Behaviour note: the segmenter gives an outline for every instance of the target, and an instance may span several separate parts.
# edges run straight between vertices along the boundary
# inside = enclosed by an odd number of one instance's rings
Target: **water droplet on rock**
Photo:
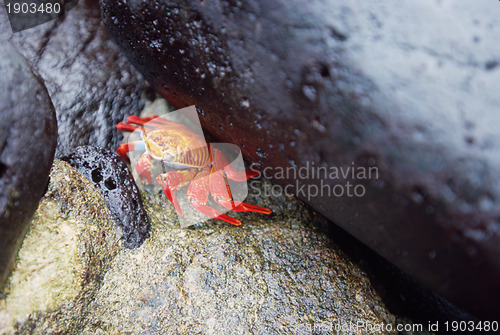
[[[315,101],[317,97],[317,94],[316,90],[313,86],[309,85],[303,85],[302,87],[302,91],[305,97],[312,101]]]
[[[428,254],[429,259],[434,260],[436,258],[437,254],[436,250],[433,250],[433,249],[429,251]]]
[[[243,98],[242,100],[241,98],[240,105],[245,108],[249,108],[250,106],[250,102],[247,98]]]
[[[260,157],[263,158],[267,158],[268,154],[261,148],[259,148],[256,150],[256,154]]]

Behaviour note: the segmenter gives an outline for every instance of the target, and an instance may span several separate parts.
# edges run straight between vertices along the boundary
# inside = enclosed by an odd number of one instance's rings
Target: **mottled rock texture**
[[[0,300],[0,332],[7,334],[125,334],[334,334],[335,327],[342,326],[351,334],[367,334],[366,330],[351,325],[363,322],[369,327],[384,325],[395,329],[396,317],[388,311],[366,273],[349,259],[328,237],[318,231],[317,226],[325,220],[295,198],[262,196],[261,184],[251,194],[248,201],[273,209],[273,215],[264,217],[257,213],[239,213],[233,214],[245,223],[238,227],[216,220],[211,220],[187,229],[180,228],[176,212],[161,192],[144,193],[144,204],[152,223],[152,236],[136,249],[121,248],[121,233],[116,231],[112,216],[96,187],[66,163],[56,160],[51,175],[51,182],[35,216],[32,227],[19,253],[19,260],[10,280],[6,297]],[[396,334],[386,328],[376,334]]]
[[[142,107],[141,95],[146,83],[111,40],[102,23],[97,0],[80,0],[77,5],[65,14],[57,19],[24,31],[12,33],[4,6],[0,6],[0,37],[8,39],[27,60],[44,81],[53,103],[57,114],[59,138],[56,156],[61,156],[77,146],[90,144],[105,147],[116,147],[120,139],[114,125],[129,115],[138,113]]]
[[[114,153],[104,149],[93,146],[81,146],[71,151],[69,155],[62,158],[94,184],[101,192],[104,200],[110,211],[117,225],[123,229],[124,246],[130,248],[135,248],[141,245],[149,235],[150,231],[150,224],[143,206],[141,196],[132,176],[124,161]]]
[[[56,333],[77,334],[89,312],[89,305],[99,290],[104,276],[116,254],[122,247],[121,231],[117,230],[110,212],[104,203],[100,192],[92,183],[66,163],[55,159],[51,173],[49,186],[32,221],[30,228],[19,251],[15,267],[6,285],[4,294],[0,300],[0,334],[52,334]]]
[[[28,227],[30,221],[47,186],[49,173],[52,163],[56,146],[57,132],[56,119],[52,103],[45,87],[39,78],[32,71],[24,57],[17,53],[10,43],[0,38],[0,193],[0,290],[7,274]]]
[[[401,268],[447,298],[476,315],[497,317],[500,310],[500,178],[500,135],[498,130],[500,98],[495,89],[500,79],[500,52],[496,32],[500,26],[500,7],[497,2],[425,1],[404,3],[394,0],[377,2],[279,0],[275,1],[138,1],[101,0],[102,12],[108,29],[122,49],[153,86],[178,107],[193,104],[199,106],[202,125],[221,141],[238,144],[247,158],[264,168],[317,166],[332,167],[377,167],[379,175],[369,180],[354,178],[300,179],[298,185],[344,185],[348,182],[365,186],[367,192],[360,197],[316,195],[295,190],[316,209]],[[297,182],[292,178],[274,178],[283,185]]]

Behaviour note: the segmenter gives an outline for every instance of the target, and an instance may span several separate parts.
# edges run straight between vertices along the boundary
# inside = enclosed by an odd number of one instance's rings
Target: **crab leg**
[[[176,124],[173,122],[160,118],[156,116],[145,118],[139,117],[132,115],[127,118],[127,123],[121,122],[116,125],[116,128],[120,131],[128,132],[132,132],[138,129],[144,129],[143,125],[149,128],[155,128],[170,124]]]
[[[119,131],[130,132],[132,132],[142,127],[138,126],[131,125],[123,122],[122,122],[121,122],[117,124],[116,127]]]
[[[154,128],[166,125],[177,125],[177,123],[172,121],[167,120],[163,118],[159,117],[155,115],[155,116],[145,118],[132,115],[127,118],[127,122],[139,125],[146,126],[150,126]]]
[[[233,211],[245,212],[247,211],[252,212],[256,212],[266,214],[271,214],[272,212],[270,209],[251,204],[244,202],[240,202],[237,206],[232,208]],[[234,206],[234,201],[230,203]]]
[[[227,158],[220,150],[215,148],[211,144],[210,146],[211,152],[214,169],[215,171],[220,170],[224,170],[225,175],[230,179],[234,181],[242,182],[259,175],[260,174],[251,170],[241,171],[237,171],[232,164],[230,164]]]
[[[183,212],[179,204],[174,192],[185,186],[187,184],[196,176],[197,170],[193,169],[188,170],[174,171],[164,173],[157,177],[157,182],[162,188],[165,194],[168,199],[174,206],[179,215],[183,216]]]
[[[259,173],[251,170],[239,171],[238,171],[230,164],[224,167],[225,175],[230,179],[234,181],[243,182],[241,181],[246,181],[251,178],[256,177],[260,174]]]
[[[218,149],[211,147],[213,163],[212,170],[210,177],[210,187],[212,195],[215,201],[226,209],[230,210],[243,212],[246,211],[257,212],[266,214],[270,214],[272,211],[266,208],[243,202],[236,204],[233,199],[229,186],[226,181],[225,176],[235,181],[244,181],[259,174],[252,171],[245,171],[241,172],[234,169],[234,168],[228,161],[225,155]]]
[[[208,206],[207,205],[208,198],[210,193],[210,187],[209,182],[210,178],[210,172],[206,170],[202,170],[191,183],[188,189],[188,198],[193,207],[197,209],[200,212],[212,218],[216,218],[218,219],[238,226],[242,224],[240,220],[236,219],[224,214],[217,210]]]
[[[116,151],[122,158],[129,161],[129,157],[128,157],[127,153],[133,151],[145,151],[146,149],[145,144],[144,142],[139,140],[139,141],[128,142],[120,145]]]
[[[215,201],[226,209],[235,211],[244,212],[246,211],[255,212],[266,214],[270,214],[272,211],[266,208],[244,202],[240,202],[238,203],[234,202],[232,196],[229,185],[227,183],[221,170],[213,172],[210,176],[210,189],[213,197]]]
[[[150,117],[140,117],[133,115],[131,115],[127,117],[127,122],[136,124],[143,125],[148,122],[159,117],[156,115]]]

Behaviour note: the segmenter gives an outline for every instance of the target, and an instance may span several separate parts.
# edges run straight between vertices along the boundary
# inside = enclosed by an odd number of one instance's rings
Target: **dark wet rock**
[[[500,80],[498,53],[495,48],[500,6],[490,3],[443,3],[439,2],[402,4],[395,1],[385,1],[376,6],[369,2],[329,1],[273,1],[217,2],[133,1],[102,0],[102,10],[108,29],[127,56],[159,92],[179,107],[194,104],[199,107],[202,125],[221,141],[239,145],[247,158],[264,168],[308,167],[377,167],[378,178],[299,179],[274,177],[276,183],[298,185],[296,192],[316,209],[401,268],[451,301],[480,316],[497,317],[500,310],[500,181],[498,115],[499,97],[493,88]],[[299,188],[303,185],[322,186],[321,181],[328,186],[353,184],[365,187],[363,196],[312,196]]]
[[[0,193],[0,287],[1,287],[28,227],[29,223],[46,188],[50,169],[53,159],[56,145],[57,133],[56,119],[52,103],[45,87],[41,81],[32,71],[26,60],[13,48],[9,42],[0,39]]]
[[[146,84],[143,79],[111,40],[102,23],[97,0],[82,0],[65,15],[57,19],[36,27],[16,33],[12,33],[4,6],[0,6],[0,37],[10,40],[20,53],[25,56],[32,67],[44,81],[55,108],[58,122],[59,136],[56,156],[61,156],[77,146],[91,144],[109,148],[117,146],[120,138],[114,125],[129,115],[138,113],[142,107],[141,94]]]
[[[365,272],[355,264],[326,236],[318,231],[318,221],[325,220],[293,198],[262,196],[262,184],[254,189],[248,201],[273,209],[273,215],[267,217],[257,213],[231,213],[244,223],[239,228],[217,220],[211,220],[187,229],[180,228],[175,210],[160,192],[144,193],[144,204],[153,224],[153,235],[137,249],[120,248],[115,242],[120,239],[112,232],[112,220],[96,189],[66,164],[56,161],[51,184],[35,218],[33,236],[28,236],[21,250],[19,272],[13,272],[9,296],[0,302],[0,327],[4,327],[6,333],[35,334],[59,333],[108,334],[196,334],[331,334],[340,323],[345,327],[362,321],[373,327],[382,324],[395,328],[396,317],[387,310]],[[50,277],[56,271],[25,271],[26,267],[45,269],[50,265],[57,268],[60,278],[56,281]],[[367,334],[365,330],[351,327],[348,334]],[[395,334],[395,331],[380,331],[376,334]],[[47,236],[42,242],[34,235]],[[83,256],[94,261],[81,262]],[[47,257],[33,257],[41,253]]]
[[[89,305],[102,285],[102,281],[116,254],[123,249],[121,234],[103,200],[99,190],[82,175],[65,162],[56,159],[52,168],[48,189],[41,201],[16,259],[16,265],[6,284],[6,293],[0,300],[0,333],[5,334],[78,334],[78,326],[89,312]],[[36,326],[36,321],[42,322]]]
[[[104,200],[114,218],[117,225],[123,228],[124,246],[128,248],[135,248],[141,245],[148,236],[149,238],[150,226],[149,221],[143,206],[139,191],[129,170],[121,158],[107,150],[93,146],[80,146],[62,159],[66,161],[96,186],[101,191]]]

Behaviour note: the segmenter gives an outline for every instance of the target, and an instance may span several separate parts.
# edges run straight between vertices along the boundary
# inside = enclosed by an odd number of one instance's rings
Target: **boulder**
[[[195,1],[179,2],[166,0],[144,1],[101,0],[102,11],[107,28],[126,55],[153,86],[176,106],[197,105],[204,128],[222,142],[237,144],[254,166],[282,185],[281,192],[295,193],[328,218],[424,284],[470,312],[482,317],[497,317],[500,310],[500,180],[498,116],[499,96],[493,89],[500,78],[496,31],[499,25],[500,6],[492,3],[465,3],[460,1],[404,3],[388,0],[377,3],[340,1],[269,1],[254,0],[242,2]]]
[[[273,209],[273,215],[267,216],[257,213],[230,213],[244,223],[238,227],[216,220],[210,220],[187,229],[181,228],[174,208],[161,192],[143,193],[144,204],[152,225],[152,234],[139,248],[122,248],[121,232],[117,230],[99,189],[67,163],[56,160],[51,175],[51,181],[21,248],[15,270],[9,280],[7,294],[0,299],[0,329],[6,334],[82,333],[87,334],[151,333],[172,334],[210,333],[218,334],[279,333],[308,334],[330,334],[340,329],[353,334],[364,334],[376,328],[378,334],[394,334],[399,319],[387,309],[366,272],[346,256],[318,227],[324,219],[295,198],[263,196],[263,189],[271,184],[264,181],[249,197],[248,201]],[[404,323],[411,326],[412,321],[405,318]]]
[[[57,140],[57,127],[54,109],[48,93],[40,78],[33,73],[27,61],[14,48],[9,42],[0,39],[0,118],[0,289],[6,276],[10,270],[11,263],[15,257],[19,246],[27,230],[32,217],[47,186],[49,174],[53,159]]]
[[[103,201],[100,191],[89,181],[65,162],[55,159],[50,177],[50,183],[33,219],[16,259],[16,265],[5,286],[5,293],[0,299],[0,327],[2,334],[24,334],[75,333],[89,312],[89,305],[101,287],[103,278],[112,263],[114,257],[122,247],[122,233],[116,228],[112,215]],[[34,325],[40,319],[46,322],[45,325]]]
[[[60,157],[78,146],[91,144],[106,148],[116,147],[121,139],[114,125],[123,120],[126,116],[140,112],[144,103],[141,97],[146,85],[143,78],[133,67],[112,41],[102,23],[98,2],[94,0],[80,1],[73,7],[75,1],[66,1],[66,5],[72,9],[59,18],[29,29],[13,33],[8,24],[8,18],[3,6],[0,9],[0,37],[9,40],[21,54],[25,56],[28,62],[44,81],[56,110],[58,125],[58,143],[56,156]]]

